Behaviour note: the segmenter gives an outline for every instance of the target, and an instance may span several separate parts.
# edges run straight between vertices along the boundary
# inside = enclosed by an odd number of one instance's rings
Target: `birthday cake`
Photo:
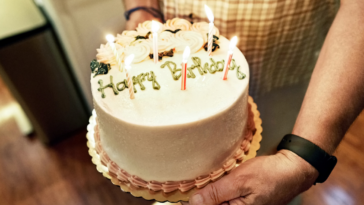
[[[200,188],[217,179],[234,168],[237,161],[241,161],[248,151],[255,130],[253,118],[248,102],[249,68],[244,55],[236,48],[232,49],[233,54],[226,80],[222,79],[222,73],[229,48],[229,40],[219,34],[218,28],[214,28],[211,57],[207,53],[209,25],[204,22],[192,24],[185,20],[176,18],[159,25],[158,33],[158,63],[154,63],[152,21],[141,23],[135,31],[126,31],[116,36],[115,41],[100,46],[95,60],[91,61],[91,84],[97,125],[95,127],[95,148],[101,159],[102,164],[108,167],[109,175],[134,186],[147,188],[156,191],[171,192],[177,190],[184,192],[196,187]],[[186,90],[181,90],[181,66],[183,52],[186,46],[190,47],[191,53],[187,60]],[[124,60],[133,53],[135,57],[129,69],[125,71]],[[134,99],[131,99],[130,86],[126,75],[126,71],[133,86]]]

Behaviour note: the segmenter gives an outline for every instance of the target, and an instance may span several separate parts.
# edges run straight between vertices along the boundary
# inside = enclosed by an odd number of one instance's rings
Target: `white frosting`
[[[209,23],[205,22],[197,22],[199,23],[194,23],[191,28],[192,32],[193,31],[199,32],[202,36],[204,40],[205,44],[207,41],[207,35],[209,32]],[[214,25],[214,30],[213,35],[214,35],[218,37],[219,37],[219,31]]]
[[[149,58],[149,54],[151,53],[151,43],[149,39],[147,40],[141,40],[135,41],[130,45],[132,46],[127,46],[125,49],[125,56],[129,56],[130,54],[134,54],[135,56],[133,62],[134,63],[138,63],[143,61]]]
[[[101,45],[99,49],[97,49],[97,53],[96,58],[98,61],[106,64],[117,65],[116,57],[115,56],[111,47],[109,43],[105,44],[107,45],[101,44]],[[117,44],[114,44],[117,51],[121,59],[123,59],[125,50],[124,47],[121,46]]]
[[[163,31],[165,32],[161,32],[158,36],[158,52],[168,51],[174,48],[175,48],[175,34],[172,33],[167,31]],[[153,39],[153,36],[152,37]]]
[[[167,67],[163,68],[159,67],[167,61],[173,61],[179,69],[183,53],[175,53],[174,57],[164,57],[158,64],[154,64],[152,58],[139,63],[133,63],[132,68],[129,72],[131,76],[136,76],[142,73],[153,71],[160,86],[160,90],[153,90],[151,81],[142,82],[146,88],[143,92],[139,86],[135,84],[135,99],[131,100],[127,89],[115,95],[112,89],[107,87],[104,91],[107,97],[103,98],[98,90],[99,86],[98,81],[103,80],[104,86],[110,82],[110,74],[115,84],[125,79],[125,73],[120,72],[114,65],[107,75],[100,75],[95,78],[91,77],[92,91],[95,109],[97,113],[102,147],[111,159],[127,172],[140,177],[145,180],[168,181],[174,181],[194,179],[221,168],[228,158],[232,156],[239,147],[247,119],[247,107],[249,72],[248,64],[240,50],[234,49],[234,58],[241,71],[246,74],[246,78],[242,80],[236,78],[236,69],[228,72],[228,80],[222,81],[222,72],[200,75],[197,69],[192,69],[197,78],[187,78],[187,90],[181,92],[181,80],[175,81]],[[228,49],[229,42],[225,37],[220,37],[220,49],[214,52],[212,58],[216,61],[225,60]],[[205,50],[199,49],[198,53],[193,53],[188,60],[189,67],[193,64],[191,57],[197,57],[201,58],[202,63],[211,62]],[[132,53],[129,46],[126,53]],[[144,52],[148,48],[143,48],[140,52]],[[133,51],[136,56],[139,52]]]
[[[192,54],[197,52],[198,51],[203,47],[204,43],[204,42],[203,38],[199,32],[189,31],[180,31],[175,34],[175,40],[176,48],[175,46],[176,52],[183,52],[185,48],[188,45],[190,47],[191,51]]]
[[[140,35],[137,31],[133,30],[126,30],[124,31],[123,31],[121,35],[120,34],[117,35],[118,37],[119,35],[121,36],[125,36],[134,37]]]
[[[141,35],[145,35],[149,32],[152,32],[152,21],[146,21],[142,23],[139,23],[138,27],[136,28],[137,32]],[[163,31],[164,29],[164,25],[161,23],[157,21],[156,22],[159,26],[159,28],[157,32],[159,33]]]
[[[188,21],[184,19],[176,18],[169,20],[165,23],[164,30],[170,30],[174,31],[178,29],[181,29],[183,31],[187,31],[191,30],[191,23]]]
[[[116,43],[120,45],[121,46],[129,46],[134,40],[135,42],[135,36],[137,36],[137,33],[134,37],[134,35],[119,35],[119,33],[115,39]]]

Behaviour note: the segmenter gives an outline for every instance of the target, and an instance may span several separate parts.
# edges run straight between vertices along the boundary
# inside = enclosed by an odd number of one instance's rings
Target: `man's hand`
[[[318,176],[317,170],[301,158],[292,152],[287,150],[280,150],[276,155],[258,157],[247,161],[242,164],[236,169],[226,176],[215,182],[210,184],[193,195],[190,200],[190,205],[241,205],[267,204],[272,205],[277,204],[281,205],[290,202],[295,196],[311,187]],[[181,203],[186,205],[189,203]]]
[[[153,15],[144,10],[139,10],[134,12],[130,15],[130,19],[126,22],[126,30],[135,30],[140,22],[141,23],[142,23],[149,20],[153,20],[161,22],[163,21],[159,18],[154,17]]]

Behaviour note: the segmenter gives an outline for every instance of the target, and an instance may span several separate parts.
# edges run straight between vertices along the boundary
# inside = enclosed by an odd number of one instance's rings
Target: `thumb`
[[[233,173],[230,174],[213,183],[211,183],[204,188],[200,190],[191,197],[190,201],[189,201],[191,205],[218,205],[222,203],[239,197],[248,193],[248,190],[243,187],[244,183],[235,177]]]

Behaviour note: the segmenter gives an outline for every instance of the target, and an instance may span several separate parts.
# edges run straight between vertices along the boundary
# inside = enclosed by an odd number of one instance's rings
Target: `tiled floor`
[[[87,129],[75,134],[69,138],[52,147],[45,147],[35,138],[30,139],[22,134],[15,112],[9,112],[8,108],[19,109],[0,79],[0,204],[13,205],[51,205],[89,205],[96,205],[101,204],[114,205],[150,205],[154,203],[140,198],[135,198],[129,194],[121,192],[119,188],[113,185],[98,172],[92,163],[87,151],[85,134]],[[336,153],[339,163],[326,183],[317,185],[303,194],[303,205],[317,204],[324,205],[347,205],[362,204],[364,199],[364,114],[363,112],[352,126]]]

